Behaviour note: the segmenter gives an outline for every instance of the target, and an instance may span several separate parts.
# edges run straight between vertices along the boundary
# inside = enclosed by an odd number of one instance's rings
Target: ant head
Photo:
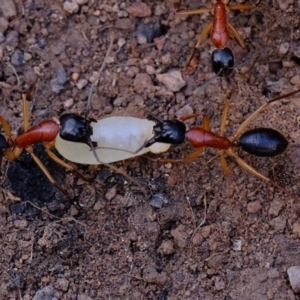
[[[184,142],[186,130],[186,127],[184,123],[178,120],[167,120],[165,121],[159,121],[153,128],[154,137],[150,140],[154,141],[149,145],[147,145],[147,147],[154,143],[155,142],[159,142],[169,144],[180,144]]]
[[[229,76],[232,72],[234,67],[234,59],[232,51],[228,48],[223,48],[225,49],[217,49],[213,51],[212,56],[212,65],[214,73],[221,77],[225,77]]]
[[[90,124],[92,120],[89,120],[81,116],[74,114],[65,114],[59,117],[59,119],[61,127],[60,130],[60,137],[65,140],[73,142],[82,143],[84,143],[90,145],[90,137],[93,133],[93,130]]]

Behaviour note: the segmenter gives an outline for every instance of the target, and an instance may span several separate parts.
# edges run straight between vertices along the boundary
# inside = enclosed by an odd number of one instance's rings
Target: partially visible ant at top
[[[185,74],[190,74],[194,73],[197,65],[197,61],[195,57],[197,51],[203,41],[209,33],[212,44],[217,48],[212,54],[213,71],[220,76],[228,76],[232,71],[234,64],[234,57],[232,51],[226,47],[231,37],[236,39],[241,48],[246,48],[243,40],[233,25],[229,22],[227,20],[226,14],[232,10],[248,10],[254,8],[254,5],[245,5],[243,4],[229,5],[229,0],[212,0],[213,7],[209,8],[202,8],[186,11],[178,9],[175,14],[181,16],[193,15],[211,12],[214,17],[213,21],[205,26],[191,54],[186,63],[184,70]]]
[[[174,163],[191,161],[197,158],[204,151],[205,147],[211,147],[219,150],[222,170],[225,175],[230,175],[226,160],[226,155],[234,158],[241,167],[253,175],[263,180],[272,184],[298,201],[300,200],[295,196],[270,178],[262,174],[251,166],[236,153],[235,149],[239,148],[248,153],[260,157],[272,157],[282,154],[286,149],[288,145],[287,139],[278,131],[271,128],[261,127],[245,131],[246,127],[263,111],[273,103],[294,95],[300,91],[298,90],[293,92],[283,95],[268,101],[262,105],[255,111],[239,126],[234,135],[228,138],[224,136],[229,108],[229,101],[230,93],[227,95],[223,111],[220,129],[220,135],[211,132],[210,127],[210,122],[206,114],[204,115],[202,127],[198,126],[194,126],[186,130],[185,126],[183,122],[189,119],[199,116],[201,114],[194,114],[183,117],[179,120],[158,121],[157,125],[154,128],[154,137],[145,141],[141,148],[150,146],[156,142],[165,142],[169,144],[180,144],[186,139],[192,147],[196,149],[193,153],[182,159],[156,159],[157,161]]]

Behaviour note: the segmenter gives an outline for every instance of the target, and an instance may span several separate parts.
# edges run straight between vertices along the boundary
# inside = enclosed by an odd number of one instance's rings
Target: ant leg
[[[250,5],[237,4],[235,5],[231,5],[229,6],[230,10],[246,10],[255,8],[255,6],[250,4]]]
[[[55,187],[58,190],[67,198],[70,199],[70,196],[66,190],[59,186],[47,169],[40,159],[34,154],[32,146],[25,149],[31,156],[39,167],[43,172],[48,179]]]
[[[205,114],[203,117],[202,124],[202,128],[207,131],[210,131],[210,121],[207,115]]]
[[[220,156],[221,167],[223,172],[225,176],[229,176],[230,174],[230,173],[226,159],[224,151],[221,151]]]
[[[206,37],[210,31],[212,27],[212,25],[214,24],[210,23],[206,25],[203,30],[199,37],[197,42],[190,56],[187,61],[185,69],[186,68],[189,66],[195,55],[197,50],[200,46],[200,45]]]
[[[244,49],[245,48],[245,44],[244,44],[243,40],[237,31],[234,27],[233,25],[228,22],[227,21],[227,25],[229,32],[229,33],[231,37],[236,39],[238,43],[241,47],[242,48]]]
[[[199,148],[191,154],[184,158],[183,161],[184,162],[188,162],[194,160],[200,156],[204,150],[204,147],[200,147],[202,148]]]
[[[0,117],[0,123],[1,123],[4,130],[7,136],[10,137],[12,135],[11,132],[11,128],[7,121],[1,116]]]
[[[202,127],[202,128],[206,130],[206,131],[210,131],[210,123],[209,119],[207,115],[204,115],[203,117],[202,124],[203,122]],[[199,113],[195,113],[197,114],[193,114],[181,117],[180,120],[181,121],[183,122],[190,119],[198,117],[201,114]]]
[[[226,127],[226,123],[228,115],[229,107],[230,103],[229,105],[229,99],[227,99],[231,96],[228,97],[227,95],[225,102],[222,115],[220,130],[220,135],[223,136],[224,136],[225,131]]]
[[[80,178],[86,181],[88,181],[90,182],[94,180],[95,176],[93,177],[88,177],[84,175],[80,172],[76,170],[73,166],[59,158],[56,154],[53,153],[51,149],[54,145],[53,141],[49,143],[44,143],[45,148],[47,153],[51,159],[68,170],[74,173]]]
[[[231,139],[232,140],[236,139],[240,134],[255,117],[264,110],[272,103],[286,98],[291,96],[299,92],[300,90],[300,89],[293,92],[277,97],[268,101],[262,105],[247,118],[239,127],[236,132]]]
[[[27,132],[29,128],[29,122],[28,107],[26,94],[22,94],[22,110],[23,112],[24,132]]]
[[[293,199],[298,202],[300,201],[300,199],[296,196],[274,181],[270,179],[271,178],[265,176],[256,170],[248,164],[241,158],[231,149],[226,150],[227,154],[235,158],[235,159],[240,166],[247,171],[258,178],[270,183],[285,193]]]
[[[177,15],[182,16],[191,15],[202,14],[208,12],[212,11],[211,10],[211,8],[198,8],[200,9],[189,10],[185,10],[181,11],[179,10],[174,13]]]
[[[258,178],[259,178],[267,182],[271,182],[271,179],[265,176],[259,172],[257,171],[252,167],[248,164],[240,157],[231,149],[229,149],[226,151],[228,155],[233,157],[236,161],[242,168]]]
[[[90,182],[94,180],[97,174],[98,173],[94,172],[93,171],[94,175],[93,177],[88,177],[84,175],[80,172],[76,170],[73,166],[67,163],[54,154],[51,150],[52,147],[54,147],[54,142],[50,142],[48,143],[44,143],[46,150],[47,153],[50,157],[52,159],[57,163],[64,167],[68,170],[74,173],[80,178],[86,181]],[[122,175],[128,179],[130,181],[134,183],[138,186],[143,190],[144,190],[144,188],[139,181],[130,176],[120,169],[113,166],[109,164],[101,162],[101,164]]]
[[[183,122],[190,119],[198,117],[200,114],[201,113],[195,113],[197,114],[193,114],[181,117],[180,120],[181,121]]]
[[[197,158],[201,155],[204,149],[204,147],[200,147],[202,148],[199,148],[191,154],[186,157],[182,159],[165,159],[159,158],[154,161],[157,161],[165,163],[174,163],[185,162],[189,162],[196,159]]]
[[[12,161],[16,159],[20,156],[24,149],[25,148],[21,148],[15,147],[13,150],[13,151],[6,149],[5,151],[5,155],[6,155],[8,160],[11,161]]]

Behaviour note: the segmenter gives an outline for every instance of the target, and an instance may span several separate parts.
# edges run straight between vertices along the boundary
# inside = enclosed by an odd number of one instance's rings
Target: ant
[[[201,114],[194,114],[182,117],[180,120],[175,120],[159,121],[154,128],[154,137],[145,141],[143,147],[148,147],[157,142],[165,142],[171,144],[180,144],[186,138],[192,147],[196,149],[193,153],[182,159],[157,159],[158,161],[175,163],[182,162],[188,162],[197,158],[203,152],[205,147],[211,147],[219,150],[222,170],[225,175],[230,175],[226,159],[226,155],[233,157],[241,167],[253,175],[267,182],[272,183],[277,187],[287,193],[294,198],[291,194],[269,178],[257,171],[236,154],[235,148],[239,147],[244,151],[250,154],[260,157],[272,157],[282,154],[286,149],[288,145],[287,139],[279,132],[271,128],[257,128],[243,132],[248,125],[256,116],[267,108],[270,104],[294,95],[300,91],[298,90],[293,92],[277,97],[268,101],[262,105],[247,118],[238,128],[232,137],[226,138],[224,135],[226,127],[226,122],[229,109],[229,96],[227,95],[223,111],[220,129],[220,135],[213,133],[210,129],[210,122],[208,116],[204,114],[202,127],[198,126],[194,126],[187,130],[183,122],[189,119],[199,116]]]
[[[227,48],[225,48],[229,41],[231,37],[236,39],[241,48],[245,48],[245,44],[239,34],[235,28],[231,23],[227,22],[226,15],[229,11],[234,10],[247,10],[255,7],[252,5],[237,4],[235,5],[229,5],[229,0],[212,0],[213,8],[201,8],[192,10],[184,11],[176,11],[176,15],[184,16],[185,15],[191,15],[200,14],[208,12],[212,13],[214,17],[213,22],[206,25],[201,33],[195,46],[192,53],[188,59],[184,70],[186,74],[190,74],[194,73],[195,69],[195,56],[196,52],[200,45],[210,32],[210,38],[212,43],[218,50],[217,52],[213,51],[212,58],[213,66],[218,63],[219,59],[221,62],[221,66],[225,69],[227,68],[228,61],[232,62],[233,67],[233,54],[231,50]],[[219,76],[225,76],[226,70],[223,75],[222,71]]]
[[[155,143],[148,148],[142,149],[138,152],[133,151],[142,143],[153,136],[153,129],[155,122],[150,120],[131,117],[110,117],[97,120],[87,118],[88,108],[86,111],[85,117],[75,114],[64,114],[57,120],[48,119],[30,128],[27,101],[27,94],[22,95],[23,112],[24,132],[18,135],[13,135],[9,123],[0,115],[0,122],[7,137],[7,139],[0,133],[0,167],[4,154],[10,162],[18,158],[24,150],[29,153],[51,183],[66,197],[70,198],[66,190],[59,186],[40,159],[36,156],[33,149],[33,145],[40,142],[44,144],[47,153],[54,161],[84,180],[91,181],[95,178],[86,176],[75,169],[75,167],[58,157],[51,149],[55,148],[61,156],[74,163],[96,165],[101,164],[105,165],[120,173],[134,182],[135,180],[120,170],[108,164],[109,163],[127,159],[140,155],[150,151],[154,153],[159,153],[167,151],[171,145],[164,143]],[[89,99],[87,109],[91,100]]]

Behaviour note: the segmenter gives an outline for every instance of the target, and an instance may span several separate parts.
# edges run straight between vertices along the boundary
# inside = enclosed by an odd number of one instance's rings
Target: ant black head
[[[60,130],[60,137],[65,140],[74,142],[83,143],[84,143],[90,146],[90,138],[93,133],[93,130],[90,124],[92,120],[89,120],[81,116],[74,114],[63,114],[59,119],[61,127]]]
[[[148,147],[157,142],[169,144],[180,144],[184,142],[186,130],[186,127],[184,123],[178,120],[167,120],[165,121],[160,121],[153,127],[153,131],[154,135],[150,140],[146,141],[144,147]]]
[[[213,51],[212,56],[212,65],[214,73],[221,77],[225,77],[229,76],[232,72],[234,67],[234,59],[232,51],[228,48],[223,48],[225,49],[217,49]]]

